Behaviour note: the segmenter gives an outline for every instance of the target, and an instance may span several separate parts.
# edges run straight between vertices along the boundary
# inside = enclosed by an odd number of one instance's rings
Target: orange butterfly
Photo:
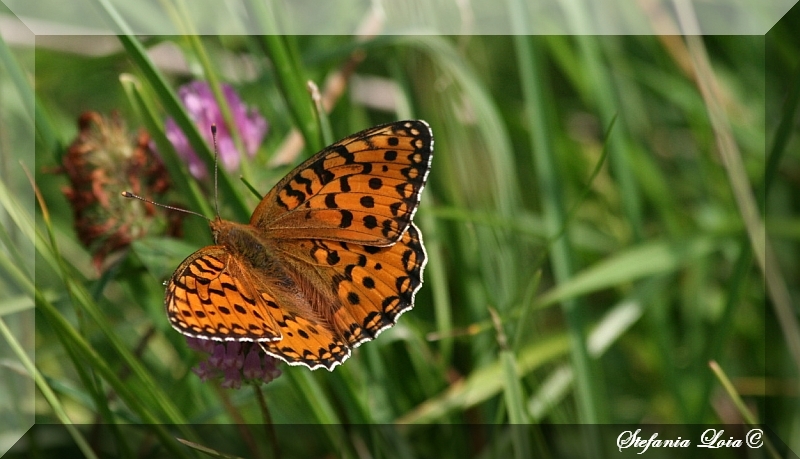
[[[412,308],[416,292],[420,289],[427,259],[420,232],[412,221],[430,170],[433,148],[432,132],[426,121],[412,120],[380,125],[352,135],[328,147],[302,163],[274,186],[255,209],[248,225],[215,218],[210,224],[216,245],[204,247],[186,258],[171,277],[166,290],[166,310],[173,327],[185,335],[219,341],[255,341],[269,354],[291,364],[331,370],[350,356],[351,349],[378,336],[380,332],[394,325],[400,315]]]

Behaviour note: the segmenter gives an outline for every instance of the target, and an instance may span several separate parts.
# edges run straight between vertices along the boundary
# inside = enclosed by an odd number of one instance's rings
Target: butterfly
[[[171,325],[184,335],[218,341],[256,341],[266,353],[294,365],[332,370],[350,356],[352,349],[377,337],[384,330],[393,326],[401,314],[413,308],[415,295],[420,288],[427,257],[419,230],[412,221],[430,171],[433,148],[432,128],[423,120],[407,120],[376,126],[342,139],[312,156],[281,179],[256,206],[248,225],[217,218],[209,221],[215,244],[199,249],[184,260],[167,283],[165,306]]]

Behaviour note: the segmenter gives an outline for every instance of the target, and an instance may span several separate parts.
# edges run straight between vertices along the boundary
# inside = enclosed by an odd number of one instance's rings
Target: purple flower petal
[[[264,374],[262,367],[258,348],[252,346],[246,357],[242,373],[245,379],[260,379]]]
[[[222,379],[221,387],[240,389],[242,382],[250,383],[255,382],[268,383],[281,375],[281,371],[278,367],[281,361],[265,354],[261,348],[255,343],[234,341],[222,342],[187,337],[187,343],[193,349],[209,354],[206,360],[202,360],[192,371],[204,381],[215,379]]]
[[[217,373],[217,369],[212,367],[207,361],[203,361],[191,370],[200,377],[201,381],[207,381],[216,377],[218,372]]]
[[[220,161],[227,171],[233,171],[238,169],[240,161],[240,156],[236,149],[232,138],[228,137],[220,138],[218,130],[218,143],[217,143]]]
[[[224,370],[224,378],[221,387],[227,388],[240,389],[242,380],[241,373],[238,368],[229,368]]]
[[[226,354],[221,366],[224,368],[230,368],[240,370],[244,362],[244,356],[242,353],[242,346],[240,342],[236,341],[226,342]]]
[[[207,174],[207,170],[204,164],[190,146],[187,138],[183,132],[177,125],[173,119],[170,118],[165,121],[165,135],[172,144],[180,158],[188,165],[190,173],[197,178],[204,178]]]
[[[210,365],[215,367],[222,368],[224,367],[223,362],[225,361],[226,353],[225,345],[221,343],[217,343],[212,354],[209,358],[208,361]]]
[[[207,142],[212,143],[210,125],[217,124],[217,140],[220,162],[227,171],[234,171],[239,168],[241,156],[237,150],[208,83],[201,81],[194,81],[179,88],[178,94],[190,117],[199,128],[201,134]],[[222,88],[224,96],[232,113],[234,128],[238,130],[248,156],[253,157],[257,151],[268,129],[268,122],[254,109],[248,108],[242,101],[230,85],[223,84]],[[167,119],[165,126],[167,136],[182,159],[188,164],[190,172],[197,178],[207,177],[206,167],[191,148],[185,135],[172,119]]]
[[[261,379],[263,383],[268,383],[277,378],[283,373],[278,367],[280,360],[268,355],[264,355],[263,370],[264,368],[263,374],[264,373]]]

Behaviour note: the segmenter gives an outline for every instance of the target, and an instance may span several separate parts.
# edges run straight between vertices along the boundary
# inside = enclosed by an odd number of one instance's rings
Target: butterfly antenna
[[[218,153],[216,136],[217,130],[216,124],[212,124],[211,127],[212,138],[214,149],[214,156],[215,160],[214,165],[214,186],[215,200],[214,198],[215,206],[215,211],[218,219],[220,215],[219,211],[218,196],[218,161],[219,153]]]
[[[203,218],[209,221],[211,221],[208,217],[193,211],[159,203],[153,201],[143,197],[139,196],[128,191],[123,191],[121,194],[123,197],[135,199],[163,208],[170,210],[181,212],[198,216]]]

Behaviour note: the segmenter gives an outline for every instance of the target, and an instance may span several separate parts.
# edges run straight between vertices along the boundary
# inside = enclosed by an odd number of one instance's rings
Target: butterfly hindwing
[[[350,347],[328,323],[312,311],[295,296],[259,279],[259,272],[245,271],[246,263],[221,246],[210,246],[197,251],[184,261],[168,284],[166,300],[168,316],[174,328],[189,336],[220,341],[257,341],[267,353],[292,365],[305,365],[312,369],[324,367],[330,370],[350,355]]]
[[[221,246],[208,246],[192,254],[182,263],[168,283],[166,295],[166,307],[168,316],[174,328],[188,336],[223,341],[231,340],[268,341],[282,340],[283,336],[270,310],[278,306],[269,292],[259,289],[234,255]]]
[[[375,338],[383,330],[395,324],[400,315],[413,307],[415,294],[422,285],[422,275],[427,259],[419,230],[412,223],[399,241],[388,247],[366,246],[338,241],[321,240],[299,241],[287,241],[281,246],[285,254],[284,259],[302,263],[306,266],[301,269],[309,276],[317,276],[322,284],[330,286],[331,300],[321,307],[320,315],[325,318],[337,335],[342,337],[347,344],[353,347]]]
[[[352,244],[342,243],[347,246],[345,261],[337,270],[332,279],[334,288],[341,301],[342,307],[334,311],[332,320],[335,327],[350,344],[354,346],[376,338],[382,331],[394,325],[403,313],[413,308],[415,296],[422,284],[422,275],[427,259],[419,230],[412,223],[397,243],[388,247],[356,246]]]
[[[270,191],[255,210],[250,223],[269,232],[272,237],[283,239],[324,239],[380,246],[388,245],[397,240],[407,229],[417,208],[429,172],[433,143],[430,127],[423,121],[401,121],[371,128],[348,137],[324,149],[293,170]]]
[[[331,370],[350,356],[350,346],[324,322],[299,314],[285,311],[280,322],[283,340],[262,343],[262,347],[268,354],[281,359],[292,365],[305,365],[311,369],[324,368]]]

